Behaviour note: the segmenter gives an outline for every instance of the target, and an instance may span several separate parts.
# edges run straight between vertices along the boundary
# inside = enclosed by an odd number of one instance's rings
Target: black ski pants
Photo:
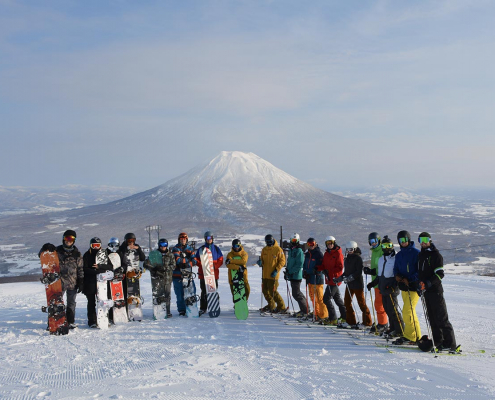
[[[426,291],[424,294],[425,301],[434,342],[436,346],[442,345],[445,348],[450,348],[455,349],[456,345],[456,341],[453,327],[449,321],[447,309],[443,293],[443,289],[441,286],[440,288],[436,288],[432,291]]]
[[[329,320],[333,321],[337,320],[337,316],[335,308],[331,302],[332,298],[339,309],[340,318],[346,319],[346,311],[343,299],[341,297],[340,291],[338,286],[327,285],[325,291],[323,298],[323,302],[327,308],[329,315]]]
[[[304,294],[301,292],[300,288],[302,280],[292,280],[290,281],[291,285],[292,297],[295,299],[299,306],[300,311],[304,314],[308,313],[306,296],[305,298]]]
[[[200,302],[200,310],[207,311],[207,292],[206,288],[205,281],[204,279],[200,279],[200,287],[201,291]],[[218,281],[219,280],[215,279],[215,283],[218,291]]]
[[[92,325],[97,324],[96,303],[96,292],[92,293],[85,292],[85,295],[87,299],[87,312],[88,326]]]
[[[398,296],[400,292],[399,288],[397,287],[391,292],[382,292],[382,303],[389,320],[389,329],[393,331],[398,335],[403,336],[403,331],[404,323],[398,305]]]

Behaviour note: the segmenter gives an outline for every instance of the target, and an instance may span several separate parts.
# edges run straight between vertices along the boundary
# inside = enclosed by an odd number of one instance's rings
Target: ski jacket
[[[307,283],[314,285],[323,285],[325,280],[323,272],[317,269],[321,266],[323,259],[323,255],[318,245],[312,250],[306,250],[303,268],[303,272],[306,278]]]
[[[244,249],[241,244],[240,249],[237,253],[233,249],[227,254],[227,258],[230,262],[227,264],[228,272],[228,277],[229,283],[233,283],[232,282],[231,270],[238,270],[240,266],[245,267],[244,274],[243,273],[245,282],[247,281],[248,273],[246,266],[248,261],[248,253]]]
[[[215,279],[219,280],[219,269],[223,264],[223,254],[218,246],[211,244],[205,244],[200,247],[196,252],[195,257],[196,263],[198,267],[198,275],[199,279],[204,279],[204,275],[200,256],[202,253],[205,247],[209,248],[212,254]]]
[[[83,259],[79,251],[76,246],[73,246],[71,250],[66,250],[62,244],[56,248],[58,254],[62,287],[63,291],[76,289],[77,282],[80,278],[82,280],[84,276],[83,263]]]
[[[97,275],[106,271],[113,270],[113,266],[109,259],[107,264],[99,264],[97,269],[92,266],[95,265],[96,259],[96,255],[99,250],[94,250],[90,248],[83,256],[84,287],[83,293],[88,295],[96,293],[97,289],[97,281],[96,277]]]
[[[173,249],[173,253],[175,260],[175,268],[173,271],[173,278],[182,278],[181,269],[188,268],[192,267],[196,265],[196,260],[194,256],[195,254],[193,247],[188,244],[182,245],[179,242]]]
[[[172,272],[175,268],[175,258],[171,251],[167,248],[165,252],[161,252],[162,258],[162,265],[153,266],[148,258],[144,263],[144,267],[149,270],[152,277],[161,279],[166,284],[172,283]]]
[[[394,250],[391,255],[383,255],[379,258],[377,267],[378,275],[372,282],[378,285],[379,290],[382,295],[386,295],[393,294],[397,286],[397,282],[395,278],[394,267],[397,261],[397,256]]]
[[[395,258],[394,275],[399,276],[403,278],[407,278],[409,282],[409,287],[402,282],[399,283],[399,287],[402,291],[406,291],[410,290],[415,291],[418,289],[418,260],[419,250],[415,246],[414,242],[410,242],[407,248],[401,247]]]
[[[443,287],[441,281],[444,277],[443,258],[433,243],[431,243],[429,248],[424,249],[422,248],[419,254],[418,267],[418,277],[420,281],[425,283],[426,291],[431,292],[437,291],[438,292],[443,292]]]
[[[274,279],[278,280],[280,271],[285,265],[285,256],[281,247],[279,246],[277,241],[275,239],[275,244],[272,246],[265,246],[262,250],[261,254],[262,272],[262,279]],[[272,272],[276,270],[277,274],[275,278],[271,277]]]
[[[344,261],[344,271],[343,275],[348,279],[347,285],[349,289],[354,290],[364,289],[363,274],[363,261],[361,256],[361,252],[360,248],[356,248],[353,254],[348,254]]]
[[[327,248],[323,257],[323,260],[320,269],[324,272],[326,284],[332,286],[340,286],[341,282],[337,284],[334,283],[333,278],[338,278],[343,274],[344,264],[344,260],[342,252],[340,246],[335,246],[331,250]]]
[[[378,262],[379,258],[383,256],[383,251],[380,244],[376,247],[371,249],[371,255],[370,268],[372,272],[371,278],[373,282],[376,278],[378,274]],[[377,285],[374,286],[377,287]]]
[[[287,272],[287,279],[290,281],[298,280],[301,281],[303,273],[303,267],[305,256],[303,251],[298,247],[294,247],[289,250],[288,254],[286,270]]]

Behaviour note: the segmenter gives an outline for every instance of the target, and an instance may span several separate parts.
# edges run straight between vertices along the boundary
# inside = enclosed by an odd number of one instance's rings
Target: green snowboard
[[[153,320],[159,320],[166,319],[167,315],[165,297],[165,293],[164,280],[159,278],[161,277],[155,273],[152,273],[151,276],[152,291],[153,301]],[[150,264],[154,267],[163,267],[163,257],[161,251],[155,250],[150,252],[149,257]]]
[[[240,273],[236,270],[230,270],[233,286],[233,295],[235,314],[237,319],[242,320],[246,320],[248,317],[248,307],[245,290],[244,275]]]

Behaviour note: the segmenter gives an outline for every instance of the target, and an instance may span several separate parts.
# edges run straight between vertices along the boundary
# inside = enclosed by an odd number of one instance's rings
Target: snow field
[[[246,321],[238,321],[234,315],[226,269],[221,271],[219,289],[222,312],[219,318],[186,319],[177,317],[174,294],[172,298],[173,319],[161,321],[152,321],[151,288],[149,273],[145,273],[141,282],[144,299],[144,322],[111,327],[108,331],[89,329],[86,324],[86,297],[79,293],[76,316],[79,328],[64,336],[50,336],[45,330],[47,317],[39,309],[45,302],[44,286],[40,283],[15,283],[0,285],[0,361],[0,398],[17,399],[160,398],[279,399],[396,398],[405,399],[430,398],[456,399],[467,398],[493,398],[495,394],[495,333],[495,278],[447,275],[444,284],[449,313],[458,341],[466,352],[466,356],[447,356],[435,358],[432,354],[400,349],[390,353],[384,348],[374,346],[374,340],[354,338],[346,331],[284,324],[284,318],[262,317],[256,311],[260,305],[260,268],[249,267],[251,291],[249,306],[252,311]],[[421,303],[417,309],[423,333],[427,333]],[[285,281],[280,280],[279,291],[286,301],[287,295]],[[485,348],[486,354],[470,353]]]

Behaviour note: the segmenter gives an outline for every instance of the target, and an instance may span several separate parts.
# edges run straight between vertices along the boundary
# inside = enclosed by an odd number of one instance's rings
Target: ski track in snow
[[[76,318],[79,328],[64,336],[50,336],[45,330],[47,317],[39,309],[45,302],[44,286],[39,283],[15,283],[0,285],[0,343],[1,347],[0,398],[16,399],[161,398],[278,399],[396,398],[405,399],[430,398],[454,399],[469,398],[493,398],[495,394],[495,343],[494,278],[471,276],[447,276],[444,286],[450,316],[459,342],[465,351],[484,348],[488,353],[434,358],[432,354],[399,349],[390,354],[385,348],[376,347],[369,338],[359,339],[359,332],[335,331],[318,327],[310,330],[306,324],[284,325],[285,318],[263,317],[252,310],[246,322],[235,319],[225,271],[222,271],[219,287],[222,312],[219,318],[184,319],[178,317],[175,311],[175,296],[171,295],[174,318],[163,321],[152,321],[151,288],[149,273],[145,274],[141,282],[144,299],[144,321],[111,328],[107,331],[89,329],[86,325],[86,297],[78,294]],[[258,309],[260,300],[260,269],[249,268],[251,288],[250,309]],[[424,334],[426,329],[420,303],[417,308]],[[279,292],[286,298],[285,284],[281,279]],[[363,345],[354,345],[360,339]]]

